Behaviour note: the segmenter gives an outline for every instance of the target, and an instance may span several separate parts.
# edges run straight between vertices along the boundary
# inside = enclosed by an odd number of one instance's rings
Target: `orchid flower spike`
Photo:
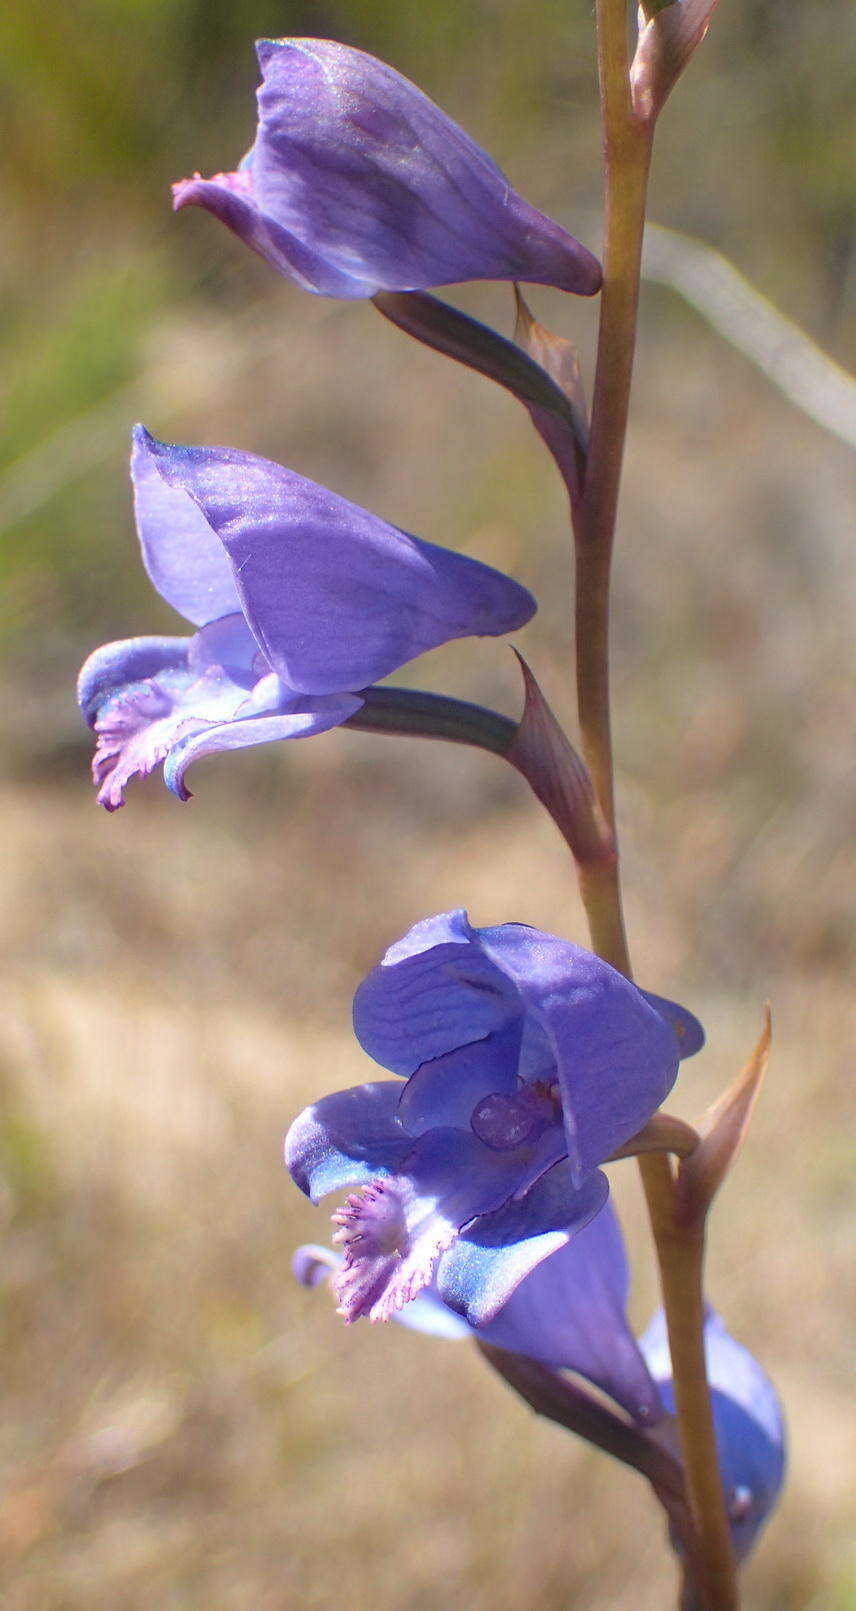
[[[298,1186],[316,1201],[331,1192],[352,1188],[333,1218],[345,1257],[334,1281],[344,1319],[388,1319],[434,1280],[439,1299],[477,1328],[493,1320],[528,1273],[570,1241],[602,1209],[609,1191],[599,1166],[649,1119],[671,1089],[680,1059],[703,1043],[701,1027],[681,1008],[645,993],[590,952],[533,928],[512,924],[478,931],[460,910],[419,923],[389,951],[356,992],[353,1023],[363,1048],[406,1083],[379,1081],[327,1096],[298,1116],[286,1139],[286,1162]]]
[[[198,175],[174,185],[174,208],[197,205],[212,212],[283,275],[312,293],[341,298],[369,298],[379,291],[420,290],[473,279],[539,282],[586,296],[599,291],[602,275],[597,259],[563,229],[519,196],[490,158],[419,89],[387,65],[362,51],[326,39],[261,40],[256,47],[262,75],[257,136],[237,171],[205,179]]]
[[[752,1354],[729,1334],[717,1313],[708,1307],[704,1329],[705,1353],[720,1465],[726,1492],[726,1505],[735,1552],[740,1561],[749,1555],[759,1534],[776,1505],[784,1481],[786,1461],[786,1439],[783,1412],[772,1383]],[[675,1401],[665,1316],[660,1309],[640,1340],[640,1347],[668,1409],[674,1413]]]
[[[160,595],[198,629],[195,636],[138,638],[107,644],[90,656],[79,675],[78,696],[84,715],[99,737],[92,768],[100,802],[112,811],[123,804],[126,783],[164,763],[165,783],[182,799],[189,798],[184,779],[189,764],[202,755],[327,731],[357,712],[363,703],[360,691],[432,648],[465,635],[502,635],[524,625],[536,607],[526,589],[486,565],[410,536],[329,491],[270,461],[234,449],[166,446],[137,426],[131,468],[143,562]]]
[[[473,1338],[556,1369],[571,1369],[609,1395],[639,1424],[652,1425],[663,1415],[659,1394],[628,1325],[626,1310],[630,1277],[618,1218],[609,1203],[566,1245],[547,1257],[523,1278],[493,1319],[480,1327],[473,1327],[441,1300],[434,1282],[391,1317],[407,1327],[446,1339]],[[320,1246],[303,1246],[294,1254],[293,1271],[303,1286],[313,1287],[326,1280],[334,1284],[343,1262],[342,1255]]]

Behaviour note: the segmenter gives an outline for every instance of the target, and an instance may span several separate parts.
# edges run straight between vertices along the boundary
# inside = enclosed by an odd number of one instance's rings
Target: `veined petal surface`
[[[536,929],[515,923],[479,930],[470,925],[465,912],[456,911],[419,923],[389,951],[360,987],[354,1001],[354,1027],[361,1044],[381,1065],[408,1076],[420,1065],[515,1026],[521,1036],[518,1078],[523,1085],[557,1092],[564,1121],[567,1149],[576,1185],[644,1125],[671,1089],[678,1069],[679,1043],[670,1021],[629,980],[588,951]],[[495,1091],[506,1092],[507,1084],[498,1080]]]
[[[519,584],[477,561],[414,538],[320,486],[275,463],[235,449],[151,445],[166,484],[190,494],[229,556],[245,617],[270,665],[294,692],[322,694],[356,691],[377,681],[425,651],[464,635],[501,635],[525,624],[536,610],[534,600]]]
[[[332,40],[298,39],[263,40],[256,46],[263,79],[258,95],[259,118],[256,142],[236,172],[205,181],[198,176],[174,186],[175,206],[201,205],[214,213],[285,276],[319,294],[350,298],[370,297],[380,290],[408,291],[470,280],[519,280],[550,284],[585,296],[597,292],[602,278],[598,261],[567,232],[516,194],[491,158],[417,87],[378,59]]]
[[[195,626],[201,626],[241,610],[232,566],[222,543],[195,502],[183,488],[169,486],[158,469],[155,441],[142,425],[134,427],[131,467],[136,519],[145,567],[153,584],[162,597]]]

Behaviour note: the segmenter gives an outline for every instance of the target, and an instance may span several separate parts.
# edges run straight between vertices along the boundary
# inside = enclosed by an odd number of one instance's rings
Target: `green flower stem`
[[[695,1592],[700,1611],[736,1611],[739,1603],[736,1569],[718,1463],[703,1345],[704,1306],[703,1277],[705,1232],[703,1224],[677,1226],[674,1213],[674,1177],[671,1162],[664,1153],[655,1153],[639,1159],[657,1252],[672,1362],[679,1433],[685,1469],[688,1501],[696,1532],[697,1554],[695,1580],[684,1593]]]
[[[653,129],[635,118],[630,98],[626,0],[596,0],[598,53],[603,121],[605,188],[604,280],[588,461],[582,495],[575,512],[577,687],[581,739],[601,813],[616,843],[608,663],[609,582],[635,345],[641,253]],[[691,1588],[702,1611],[736,1611],[738,1603],[735,1565],[719,1471],[703,1341],[703,1230],[678,1227],[674,1211],[675,1188],[672,1166],[666,1154],[654,1153],[639,1159],[658,1260],[669,1338],[688,1502],[696,1535]],[[595,950],[614,966],[631,974],[622,915],[617,848],[614,855],[582,870],[581,886]]]
[[[363,708],[341,725],[358,730],[444,740],[483,749],[504,758],[517,732],[517,723],[493,711],[468,702],[419,690],[391,686],[362,689]]]

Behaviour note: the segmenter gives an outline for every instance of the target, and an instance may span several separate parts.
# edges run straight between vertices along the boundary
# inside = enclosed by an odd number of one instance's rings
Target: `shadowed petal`
[[[287,685],[297,692],[321,694],[358,690],[382,678],[425,651],[464,635],[501,635],[523,625],[536,610],[533,599],[521,586],[483,564],[412,537],[325,489],[268,460],[232,449],[179,447],[151,443],[165,481],[190,493],[220,538],[231,560],[245,616],[269,663]]]
[[[525,1355],[551,1367],[572,1369],[604,1390],[639,1423],[652,1424],[663,1415],[659,1395],[628,1324],[626,1314],[628,1275],[622,1236],[615,1213],[608,1202],[564,1247],[541,1261],[513,1292],[494,1319],[475,1334],[492,1345]]]
[[[185,782],[185,774],[192,763],[205,756],[272,742],[315,735],[338,726],[361,707],[362,700],[352,695],[305,697],[286,701],[292,708],[282,713],[256,716],[242,713],[227,722],[210,726],[179,739],[171,749],[164,763],[164,779],[170,790],[183,800],[190,798]]]
[[[523,1279],[543,1260],[568,1244],[574,1234],[589,1222],[608,1199],[608,1182],[600,1170],[589,1176],[580,1190],[576,1190],[568,1163],[556,1164],[522,1200],[511,1202],[468,1227],[444,1255],[438,1266],[436,1284],[441,1299],[475,1326],[483,1326],[494,1319]]]
[[[191,204],[206,206],[286,276],[318,294],[367,298],[380,290],[414,290],[474,279],[508,279],[546,283],[589,296],[599,289],[602,274],[596,260],[564,230],[517,195],[491,159],[413,84],[372,56],[326,39],[263,40],[256,46],[264,80],[259,91],[259,125],[255,144],[237,173],[186,181],[174,187],[176,208]]]
[[[781,1406],[771,1381],[750,1352],[730,1336],[716,1312],[708,1308],[704,1328],[705,1352],[719,1455],[733,1542],[739,1559],[746,1558],[764,1524],[777,1503],[785,1475],[785,1428]],[[668,1409],[674,1412],[674,1393],[665,1317],[660,1309],[640,1341],[640,1347]]]
[[[510,1197],[516,1183],[517,1169],[514,1159],[483,1147],[472,1133],[459,1129],[434,1129],[419,1137],[396,1173],[376,1178],[351,1195],[332,1219],[340,1227],[333,1239],[343,1244],[344,1260],[333,1282],[343,1316],[349,1322],[366,1315],[374,1321],[386,1320],[430,1283],[439,1256],[454,1242],[462,1226],[482,1216],[495,1217],[491,1212]]]
[[[370,1183],[375,1176],[396,1172],[413,1145],[413,1140],[398,1125],[395,1117],[401,1090],[399,1083],[390,1081],[369,1083],[327,1096],[303,1111],[291,1126],[285,1140],[285,1163],[298,1187],[316,1202],[329,1193],[351,1184]]]
[[[213,667],[226,673],[230,679],[250,692],[269,670],[241,613],[236,612],[204,625],[188,643],[188,668],[200,675]]]
[[[452,1052],[421,1065],[408,1080],[402,1093],[398,1111],[400,1121],[412,1136],[438,1126],[469,1127],[474,1110],[482,1099],[494,1093],[515,1091],[520,1038],[518,1026],[512,1025],[509,1029],[491,1034],[484,1040],[460,1047]]]
[[[688,1010],[680,1005],[644,989],[641,993],[649,1004],[654,1007],[672,1030],[677,1040],[679,1056],[681,1060],[696,1054],[705,1045],[705,1033],[702,1025]]]
[[[516,1021],[520,1008],[518,992],[473,942],[478,932],[469,925],[466,912],[459,910],[417,923],[404,938],[390,947],[379,965],[368,975],[355,994],[353,1010],[354,1029],[361,1046],[382,1066],[407,1077],[420,1065],[484,1037]]]
[[[482,951],[515,982],[524,1012],[534,1020],[551,1048],[561,1095],[569,1157],[577,1184],[644,1124],[672,1088],[678,1067],[678,1043],[671,1028],[629,980],[587,950],[525,925],[509,924],[478,931]]]

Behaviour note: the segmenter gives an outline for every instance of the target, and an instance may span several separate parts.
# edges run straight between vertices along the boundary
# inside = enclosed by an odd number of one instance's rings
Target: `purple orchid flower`
[[[552,1368],[572,1370],[606,1392],[640,1424],[653,1425],[663,1414],[659,1394],[628,1325],[626,1310],[630,1276],[620,1226],[611,1205],[607,1203],[592,1221],[577,1233],[574,1240],[543,1260],[520,1283],[492,1320],[475,1329],[443,1302],[433,1282],[391,1318],[412,1329],[446,1339],[474,1338],[510,1352],[524,1355]],[[343,1256],[320,1246],[304,1246],[296,1252],[292,1268],[301,1284],[311,1287],[336,1278]]]
[[[728,1333],[717,1312],[707,1309],[704,1331],[706,1364],[710,1386],[720,1465],[724,1482],[731,1533],[737,1558],[743,1560],[749,1555],[764,1524],[775,1507],[784,1481],[786,1462],[786,1439],[783,1412],[772,1383],[753,1356]],[[660,1309],[640,1340],[640,1347],[668,1410],[675,1411],[671,1364],[665,1318]]]
[[[493,1320],[523,1279],[544,1259],[564,1247],[604,1207],[609,1183],[598,1167],[648,1120],[672,1087],[680,1059],[703,1043],[701,1027],[684,1009],[646,994],[590,952],[536,929],[512,924],[477,931],[460,910],[421,922],[390,950],[355,993],[353,1025],[364,1049],[407,1083],[376,1082],[325,1097],[298,1117],[286,1138],[286,1162],[296,1182],[314,1201],[347,1186],[354,1187],[334,1217],[345,1256],[334,1283],[344,1318],[387,1319],[434,1280],[440,1300],[478,1328]]]
[[[188,765],[202,755],[327,731],[357,712],[364,702],[359,692],[431,648],[466,635],[503,635],[531,618],[536,606],[526,589],[486,565],[410,536],[335,494],[270,461],[234,449],[167,446],[137,426],[131,465],[138,528],[146,571],[163,598],[200,630],[192,637],[135,638],[105,645],[88,658],[79,676],[78,697],[86,719],[99,736],[92,768],[100,802],[112,811],[123,804],[125,785],[163,762],[166,785],[183,800],[189,798],[184,779]]]
[[[342,298],[369,298],[379,291],[420,290],[469,280],[518,280],[546,284],[587,296],[599,291],[602,277],[598,261],[563,229],[520,197],[488,156],[419,89],[387,65],[361,51],[326,39],[261,40],[256,47],[263,78],[259,93],[259,125],[254,145],[235,172],[181,181],[174,186],[174,206],[200,205],[213,213],[282,274],[313,293]]]

